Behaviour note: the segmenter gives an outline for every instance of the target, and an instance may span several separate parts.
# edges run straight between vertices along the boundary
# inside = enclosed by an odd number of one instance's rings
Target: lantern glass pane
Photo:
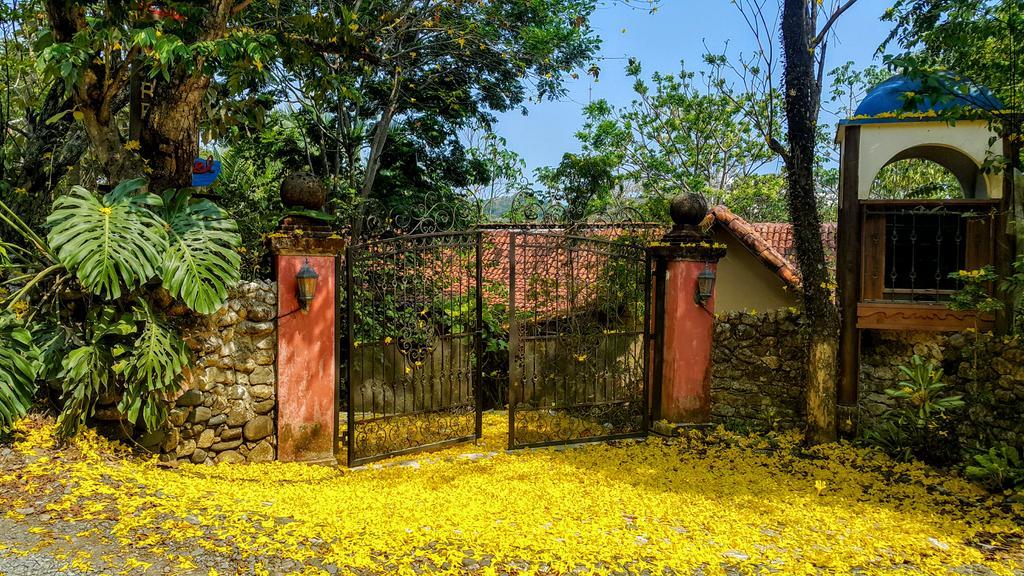
[[[316,292],[317,278],[313,277],[301,277],[297,279],[298,285],[299,300],[303,302],[308,302],[312,300]]]

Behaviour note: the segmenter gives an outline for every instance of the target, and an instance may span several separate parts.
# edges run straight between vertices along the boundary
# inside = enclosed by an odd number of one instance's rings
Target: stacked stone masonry
[[[877,424],[881,415],[896,405],[884,390],[897,387],[903,376],[899,366],[910,366],[912,356],[917,355],[943,368],[949,393],[963,395],[965,407],[954,415],[958,443],[965,448],[973,446],[988,447],[1000,441],[1024,450],[1024,341],[1020,338],[1008,338],[973,332],[949,333],[887,331],[865,331],[862,338],[861,365],[856,423],[861,433]],[[712,376],[712,415],[715,422],[746,429],[801,428],[805,425],[806,341],[799,313],[783,310],[757,314],[738,312],[717,316],[714,340]]]
[[[952,415],[959,443],[964,447],[987,447],[1001,442],[1024,449],[1024,357],[1024,344],[1019,337],[1008,338],[975,332],[951,333],[868,331],[863,335],[859,402],[861,429],[871,427],[881,414],[894,404],[885,392],[885,388],[896,388],[903,377],[899,365],[909,365],[913,355],[917,355],[943,368],[949,394],[961,394],[966,406]]]
[[[754,430],[798,427],[803,425],[805,411],[806,353],[807,341],[801,329],[801,319],[796,311],[783,309],[759,314],[739,312],[718,315],[716,319],[712,355],[712,421],[730,426]]]
[[[275,460],[276,451],[275,411],[276,403],[276,287],[274,283],[248,282],[240,284],[230,292],[228,303],[213,315],[194,319],[185,331],[186,340],[194,355],[194,362],[186,371],[184,391],[174,402],[169,414],[170,428],[160,446],[160,460],[167,462],[218,463],[263,462]]]

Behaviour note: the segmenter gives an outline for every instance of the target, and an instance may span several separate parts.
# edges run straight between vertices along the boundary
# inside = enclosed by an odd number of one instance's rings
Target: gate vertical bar
[[[483,288],[483,238],[482,231],[478,229],[475,235],[476,262],[475,279],[476,316],[475,321],[475,362],[473,382],[474,386],[476,412],[475,417],[475,433],[478,439],[482,437],[483,386],[482,380],[483,372],[483,356],[484,352],[483,339],[483,309],[484,301],[482,292]]]
[[[664,326],[666,271],[666,261],[661,258],[654,260],[653,281],[654,285],[653,300],[654,309],[653,316],[653,361],[649,369],[653,371],[652,376],[652,387],[649,391],[651,414],[656,415],[661,413],[661,398],[664,373],[663,369],[664,361]]]
[[[353,277],[354,255],[355,251],[352,246],[347,246],[345,253],[346,295],[346,308],[348,348],[348,359],[346,366],[348,393],[347,420],[347,463],[350,467],[355,457],[355,386],[353,381],[354,345],[354,282]]]
[[[509,232],[509,251],[508,255],[509,261],[509,338],[508,353],[509,357],[508,366],[509,381],[508,398],[508,445],[510,449],[515,447],[515,412],[518,388],[521,384],[521,375],[516,359],[519,343],[518,323],[516,312],[516,242],[517,234],[514,230]]]
[[[644,294],[643,335],[642,339],[643,351],[643,367],[642,371],[643,383],[643,427],[644,431],[650,430],[651,421],[651,393],[652,389],[651,380],[651,360],[652,334],[651,320],[652,272],[652,261],[650,253],[646,252],[643,276],[644,288]]]
[[[335,259],[335,280],[334,284],[335,296],[335,325],[334,329],[335,339],[334,343],[336,364],[335,372],[334,410],[333,427],[334,433],[333,452],[336,459],[339,449],[340,407],[340,397],[342,386],[341,364],[343,357],[348,355],[347,351],[342,354],[341,311],[336,308],[342,304],[341,272],[342,256],[338,255]],[[347,257],[344,262],[347,268]],[[346,367],[349,362],[345,361]],[[348,307],[346,298],[346,308]]]

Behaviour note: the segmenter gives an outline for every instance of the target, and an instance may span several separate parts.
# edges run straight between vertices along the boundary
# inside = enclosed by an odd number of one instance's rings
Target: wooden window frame
[[[998,221],[992,215],[998,211],[1000,200],[860,200],[861,236],[860,241],[861,261],[860,295],[857,307],[857,329],[955,331],[970,329],[985,331],[994,328],[994,319],[991,315],[968,311],[952,311],[945,302],[902,302],[885,298],[893,291],[885,289],[886,252],[886,215],[880,212],[886,209],[913,208],[941,208],[964,213],[978,213],[981,217],[968,220],[964,240],[964,269],[977,269],[994,262],[995,243]],[[921,290],[925,293],[946,294],[949,290]]]

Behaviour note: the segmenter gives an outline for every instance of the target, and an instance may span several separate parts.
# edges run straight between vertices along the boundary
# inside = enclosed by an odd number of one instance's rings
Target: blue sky
[[[595,13],[592,24],[603,40],[600,81],[596,82],[586,75],[568,84],[569,94],[562,101],[530,104],[527,117],[516,111],[500,115],[495,131],[507,140],[509,148],[524,157],[528,175],[539,167],[557,164],[563,153],[580,149],[573,135],[582,125],[581,109],[589,100],[603,98],[616,105],[627,105],[632,99],[632,82],[624,74],[625,58],[635,56],[642,62],[645,74],[656,71],[677,73],[681,59],[691,71],[699,68],[706,45],[717,51],[728,43],[729,54],[750,53],[753,46],[752,36],[735,7],[727,0],[663,0],[662,5],[654,15],[610,2]],[[878,18],[891,3],[887,0],[861,0],[841,17],[834,29],[837,35],[829,44],[827,64],[829,70],[851,59],[861,67],[872,63],[875,51],[890,30],[888,24]],[[833,118],[822,117],[822,121],[835,122]]]

